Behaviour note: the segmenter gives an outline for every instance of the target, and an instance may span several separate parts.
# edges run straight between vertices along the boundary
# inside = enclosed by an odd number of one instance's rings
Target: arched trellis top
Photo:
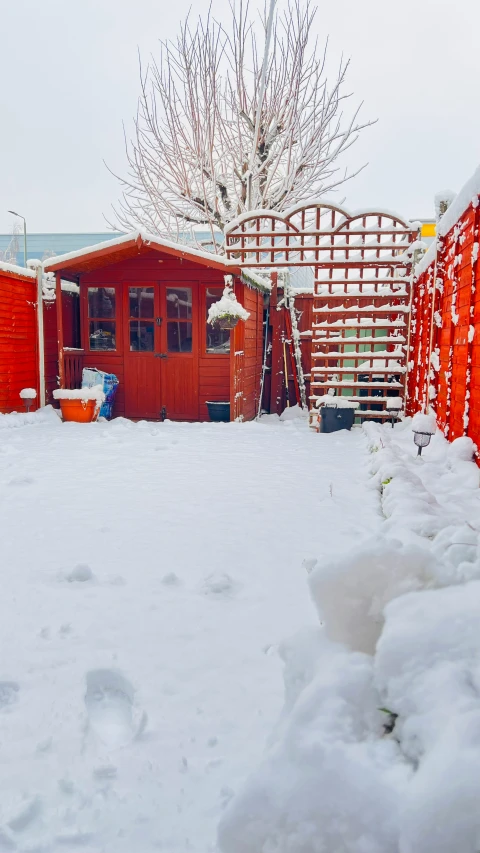
[[[417,236],[418,230],[414,224],[389,211],[369,210],[351,213],[329,202],[311,201],[282,213],[271,210],[258,210],[243,214],[229,225],[225,232],[225,245],[227,257],[242,266],[252,267],[313,266],[318,268],[404,266],[406,261],[405,251]]]

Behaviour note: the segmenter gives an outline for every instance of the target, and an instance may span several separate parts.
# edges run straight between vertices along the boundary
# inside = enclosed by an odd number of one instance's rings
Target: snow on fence
[[[480,447],[480,272],[478,260],[480,212],[480,169],[457,196],[439,224],[437,239],[417,267],[413,292],[411,338],[409,358],[407,415],[427,409],[430,404],[436,413],[439,426],[450,441],[467,434]]]
[[[360,403],[361,418],[389,418],[386,408],[390,396],[404,397],[407,367],[405,346],[408,339],[412,250],[418,234],[418,225],[388,211],[361,211],[352,214],[324,200],[309,201],[285,213],[260,209],[243,215],[229,225],[226,231],[226,255],[242,267],[270,269],[310,267],[314,273],[314,299],[311,328],[312,333],[309,399],[312,404],[329,389]],[[273,379],[282,372],[281,363],[272,365]]]

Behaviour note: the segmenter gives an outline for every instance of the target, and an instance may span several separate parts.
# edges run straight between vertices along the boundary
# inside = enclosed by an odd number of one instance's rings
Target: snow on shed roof
[[[14,277],[25,279],[36,279],[36,274],[34,270],[29,269],[5,262],[0,262],[0,273],[5,273]]]
[[[267,270],[261,274],[250,268],[242,268],[241,275],[242,280],[248,284],[265,292],[269,292],[272,287],[272,283],[271,278]]]
[[[115,262],[123,257],[134,256],[143,248],[150,248],[180,257],[188,259],[203,265],[222,270],[226,272],[239,274],[240,270],[235,262],[206,251],[201,250],[169,240],[159,235],[155,235],[142,231],[133,231],[122,236],[49,259],[44,264],[45,271],[69,270],[80,272],[95,268],[104,264]]]

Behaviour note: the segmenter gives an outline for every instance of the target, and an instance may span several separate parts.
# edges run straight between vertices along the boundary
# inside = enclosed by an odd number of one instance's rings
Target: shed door
[[[136,418],[160,419],[162,407],[161,396],[161,376],[160,339],[161,321],[159,289],[157,283],[146,283],[140,285],[125,283],[124,290],[124,346],[125,394],[125,413],[127,417]]]
[[[199,415],[198,360],[199,341],[198,336],[198,284],[194,282],[182,283],[162,283],[160,289],[163,321],[161,327],[161,348],[165,358],[161,359],[162,383],[162,404],[166,410],[166,417],[175,420],[198,420]]]

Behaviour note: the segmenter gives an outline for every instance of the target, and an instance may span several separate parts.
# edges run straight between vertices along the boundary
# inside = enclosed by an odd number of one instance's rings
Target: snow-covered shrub
[[[475,448],[470,440],[460,439],[449,445],[441,433],[434,434],[427,459],[417,460],[411,431],[412,421],[408,419],[394,430],[371,423],[363,426],[369,449],[378,451],[369,456],[372,475],[384,513],[383,534],[327,564],[311,558],[303,562],[322,626],[279,647],[285,670],[285,703],[282,717],[260,767],[231,804],[220,825],[219,838],[222,853],[476,853],[480,848],[480,617],[480,494],[477,465],[470,461]]]
[[[470,462],[472,461],[477,450],[477,447],[471,438],[467,436],[459,437],[449,444],[449,448],[448,452],[451,460],[460,460]]]
[[[386,608],[386,624],[377,648],[375,663],[375,681],[386,704],[398,714],[395,730],[402,753],[416,770],[399,804],[401,813],[399,845],[400,853],[476,853],[480,848],[480,773],[480,660],[479,641],[480,585],[479,581],[460,586],[399,597]]]
[[[380,537],[350,551],[338,560],[324,564],[320,563],[309,576],[310,591],[329,639],[342,643],[352,650],[373,654],[384,623],[383,611],[386,604],[395,597],[410,591],[420,589],[433,583],[431,571],[432,558],[426,550],[413,545],[404,545],[401,541]]]
[[[398,809],[397,804],[410,769],[402,757],[395,741],[382,737],[384,716],[379,709],[379,696],[374,686],[372,660],[366,655],[348,652],[330,642],[320,631],[313,645],[317,652],[315,669],[308,681],[293,705],[265,759],[239,796],[233,802],[219,826],[219,844],[223,853],[325,853],[396,853]]]

